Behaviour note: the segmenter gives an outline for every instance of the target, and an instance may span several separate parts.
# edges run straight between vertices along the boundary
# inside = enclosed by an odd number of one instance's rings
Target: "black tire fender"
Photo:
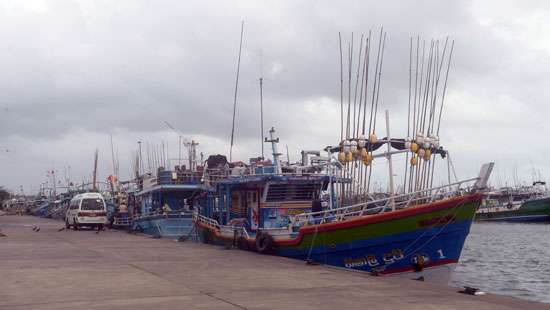
[[[272,236],[267,233],[259,233],[259,234],[256,238],[256,243],[255,241],[256,249],[257,251],[262,254],[268,254],[272,252],[273,248],[274,240]]]

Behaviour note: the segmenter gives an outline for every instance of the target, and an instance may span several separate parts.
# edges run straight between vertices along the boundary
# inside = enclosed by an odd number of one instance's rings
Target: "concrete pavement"
[[[492,295],[472,296],[457,293],[457,288],[437,286],[422,282],[384,277],[373,277],[366,274],[335,269],[322,266],[309,266],[300,261],[190,242],[178,242],[115,231],[104,231],[97,234],[93,231],[57,231],[64,226],[62,222],[26,216],[0,216],[0,229],[8,237],[0,237],[0,309],[298,309],[516,309],[550,309],[549,305]],[[40,232],[33,232],[32,226],[40,226]]]

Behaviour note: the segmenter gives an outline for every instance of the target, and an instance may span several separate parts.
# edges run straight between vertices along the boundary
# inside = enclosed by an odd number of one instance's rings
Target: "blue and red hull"
[[[443,269],[446,274],[441,282],[447,281],[453,267],[458,261],[466,238],[470,230],[475,211],[481,202],[481,195],[472,194],[376,215],[369,215],[343,221],[302,227],[297,233],[287,240],[275,238],[272,252],[276,255],[317,262],[322,264],[380,274],[390,274],[407,273],[414,278],[423,277],[431,269]],[[215,237],[222,237],[214,230],[210,230]],[[254,239],[248,239],[250,247],[254,246]]]

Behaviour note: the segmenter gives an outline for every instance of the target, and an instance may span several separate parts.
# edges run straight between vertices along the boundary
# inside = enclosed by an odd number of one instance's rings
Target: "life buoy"
[[[256,249],[259,253],[266,254],[270,253],[272,250],[274,241],[272,236],[267,233],[258,233],[260,234],[256,237],[256,241],[255,243]]]

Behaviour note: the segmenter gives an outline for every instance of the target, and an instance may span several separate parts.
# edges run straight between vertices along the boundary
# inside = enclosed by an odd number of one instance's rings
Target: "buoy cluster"
[[[430,160],[433,150],[439,148],[439,137],[431,135],[426,136],[422,133],[418,132],[413,140],[409,136],[405,140],[405,148],[411,151],[413,155],[410,160],[410,165],[414,166],[418,164],[418,158],[424,159],[426,161]]]
[[[373,144],[378,141],[375,134],[370,134],[368,140],[363,134],[356,139],[343,140],[340,144],[340,151],[338,155],[338,160],[342,163],[347,163],[360,160],[367,166],[371,164],[373,157],[367,148],[367,140],[369,144]],[[430,160],[434,150],[439,148],[439,137],[431,135],[425,136],[423,133],[419,132],[414,139],[407,137],[405,140],[405,148],[414,154],[413,155],[410,160],[410,164],[413,166],[417,165],[419,158],[426,161]]]
[[[342,163],[347,163],[360,160],[367,166],[372,162],[373,158],[372,154],[366,148],[367,144],[367,140],[364,135],[360,135],[358,139],[352,140],[344,140],[341,144],[340,151],[338,155],[338,160]],[[377,138],[375,134],[369,134],[368,142],[372,144],[377,142]]]

